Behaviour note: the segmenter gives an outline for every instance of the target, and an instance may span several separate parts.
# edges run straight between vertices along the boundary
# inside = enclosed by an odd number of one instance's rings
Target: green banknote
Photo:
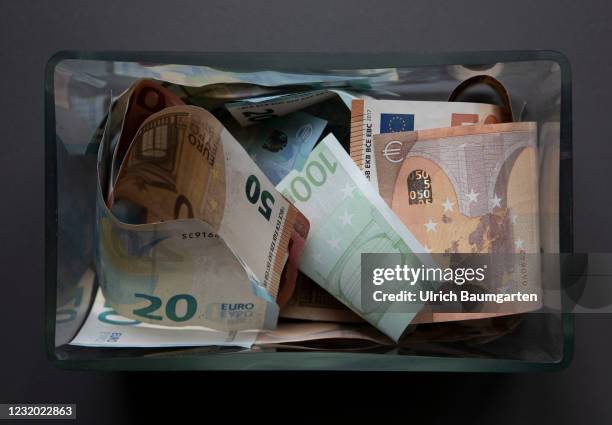
[[[276,186],[310,221],[310,230],[300,263],[301,270],[330,293],[385,334],[397,341],[416,314],[386,311],[366,311],[361,304],[361,253],[396,253],[407,254],[408,261],[415,266],[429,262],[429,257],[424,248],[406,228],[369,183],[332,134],[328,135],[311,153],[302,171],[293,171]]]

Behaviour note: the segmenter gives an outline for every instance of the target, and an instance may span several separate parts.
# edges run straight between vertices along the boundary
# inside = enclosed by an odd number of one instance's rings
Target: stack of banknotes
[[[539,252],[536,123],[513,121],[507,107],[486,103],[376,99],[351,82],[335,80],[324,83],[265,85],[243,82],[210,84],[194,87],[192,82],[155,75],[156,79],[142,79],[114,98],[92,141],[97,148],[96,265],[82,277],[82,286],[97,282],[99,289],[87,319],[71,344],[107,347],[207,346],[262,347],[286,346],[338,349],[330,340],[354,341],[353,348],[427,339],[427,333],[417,331],[419,324],[438,325],[429,335],[458,339],[473,337],[474,329],[466,333],[444,331],[444,324],[469,322],[485,330],[478,335],[493,336],[493,314],[364,311],[361,305],[361,253],[402,253],[414,264],[430,264],[430,253],[535,253]],[[538,281],[529,282],[537,292]],[[525,310],[517,304],[515,314]]]

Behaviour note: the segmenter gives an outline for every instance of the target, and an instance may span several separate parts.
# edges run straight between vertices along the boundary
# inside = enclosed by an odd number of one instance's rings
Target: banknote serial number
[[[182,235],[182,239],[190,239],[209,238],[218,238],[218,236],[216,233],[208,232],[192,232],[188,233],[183,233]]]
[[[409,205],[430,204],[433,202],[431,177],[427,171],[423,170],[414,170],[409,175],[407,181],[409,201]]]

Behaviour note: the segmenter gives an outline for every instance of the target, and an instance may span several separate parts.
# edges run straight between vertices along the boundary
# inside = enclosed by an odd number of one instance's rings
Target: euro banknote
[[[365,176],[377,188],[376,158],[372,153],[372,139],[374,135],[379,134],[474,124],[485,124],[501,122],[502,110],[496,105],[480,103],[427,101],[390,100],[368,99],[355,99],[353,103],[351,113],[351,156],[356,164],[362,169]]]
[[[300,272],[297,279],[295,289],[292,296],[288,302],[281,308],[279,317],[285,318],[315,321],[342,322],[363,322],[361,318],[324,289],[307,276]]]
[[[244,265],[208,225],[198,220],[179,220],[135,226],[119,222],[106,207],[102,199],[98,197],[98,246],[96,266],[99,282],[107,301],[119,315],[139,321],[167,326],[200,326],[225,331],[253,329],[273,329],[276,325],[279,309],[275,298],[261,287],[246,270]]]
[[[320,340],[337,340],[344,339],[368,341],[380,345],[394,345],[393,341],[371,327],[362,325],[322,322],[302,322],[300,323],[290,322],[280,323],[276,330],[260,332],[254,344],[260,346],[276,344],[302,343]]]
[[[196,218],[208,224],[213,232],[218,235],[248,268],[255,280],[274,296],[278,293],[280,278],[286,260],[291,239],[304,234],[309,224],[300,212],[281,196],[263,172],[258,168],[240,145],[210,113],[201,108],[190,106],[174,106],[152,115],[142,125],[127,153],[118,175],[111,207],[124,211],[137,210],[139,224],[184,218]]]
[[[137,156],[135,163],[123,163],[131,179],[143,185],[132,186],[123,180],[124,167],[120,172],[113,201],[114,215],[108,208],[101,195],[103,182],[107,181],[104,164],[108,161],[110,149],[107,130],[100,145],[99,159],[98,236],[97,269],[101,285],[109,303],[123,316],[153,323],[173,326],[196,325],[222,330],[269,329],[276,325],[278,306],[275,301],[288,300],[297,271],[297,263],[309,224],[274,188],[235,140],[223,130],[215,135],[209,126],[198,127],[203,121],[188,121],[190,131],[170,125],[177,122],[167,116],[164,111],[146,120],[126,156],[126,162]],[[189,176],[182,176],[177,184],[175,172],[189,172],[188,167],[177,167],[181,151],[184,155],[191,148],[195,160],[217,157],[209,174],[209,186],[204,185],[208,198],[196,192],[197,206],[169,212],[164,202],[173,197],[181,208],[191,204],[189,198],[178,195],[182,183],[191,189]],[[223,236],[237,244],[237,238],[246,238],[239,247],[253,249],[246,260],[231,250]],[[168,137],[156,137],[154,145],[147,145],[146,128],[157,130]],[[200,117],[213,123],[214,118],[199,108],[191,107],[189,112],[202,113]],[[191,145],[188,137],[194,133],[206,138],[199,144]],[[145,193],[152,190],[158,204],[149,206]],[[221,216],[211,218],[200,214],[204,207]],[[162,114],[162,125],[144,127]],[[235,183],[242,178],[242,188],[220,186],[230,182]],[[265,226],[257,221],[268,222],[266,205],[275,224]],[[288,284],[278,293],[281,271]],[[206,182],[203,175],[195,175],[191,181]],[[238,209],[231,207],[241,203],[240,194],[248,200]],[[283,237],[293,240],[290,250],[283,242]],[[244,232],[244,225],[258,227],[250,232]],[[270,255],[262,259],[265,248]],[[251,192],[245,191],[250,180]],[[190,115],[180,112],[183,119]],[[255,192],[261,199],[254,200]],[[231,211],[234,217],[225,217]]]
[[[352,70],[329,70],[323,73],[283,72],[267,70],[242,72],[232,72],[204,66],[173,64],[157,65],[146,65],[134,62],[113,62],[113,69],[115,74],[131,77],[150,78],[188,86],[198,86],[223,83],[247,83],[268,86],[274,86],[296,84],[307,84],[316,88],[331,86],[369,87],[369,85],[395,81],[399,78],[397,69],[391,68]]]
[[[266,121],[254,126],[243,129],[235,136],[251,157],[273,184],[277,184],[292,170],[301,170],[314,146],[319,139],[327,123],[326,121],[300,111],[292,114]]]
[[[187,326],[179,328],[157,325],[127,318],[118,314],[106,300],[101,290],[98,290],[95,300],[83,325],[76,336],[71,340],[70,345],[93,347],[162,347],[185,346],[232,346],[250,348],[253,344],[257,336],[257,331],[224,332],[197,326]]]
[[[502,261],[502,254],[538,254],[540,249],[539,232],[538,195],[537,124],[532,122],[467,126],[374,135],[372,149],[377,163],[376,180],[379,193],[408,229],[429,252],[450,254],[465,253],[501,255],[488,265],[489,284],[494,284],[497,292],[515,292],[519,289],[532,293],[540,293],[539,261],[536,255],[525,256],[523,260],[527,262],[526,277],[519,278],[518,256],[509,257],[512,261]],[[431,321],[458,320],[491,316],[487,313],[435,313]],[[539,303],[520,302],[504,308],[504,315],[533,310],[539,307]]]
[[[310,222],[311,227],[300,263],[299,269],[339,300],[396,342],[413,318],[415,313],[404,313],[380,311],[365,311],[361,304],[361,284],[360,269],[362,253],[400,253],[409,255],[408,263],[419,266],[428,260],[424,248],[395,215],[361,173],[333,135],[329,135],[318,144],[309,157],[303,170],[299,172],[294,170],[277,185],[278,189],[304,213]]]
[[[272,96],[264,98],[248,99],[237,102],[230,102],[225,105],[226,108],[238,123],[243,127],[247,127],[266,120],[290,114],[302,110],[311,106],[331,99],[335,97],[340,99],[346,107],[350,110],[353,100],[363,98],[369,98],[369,96],[361,95],[356,95],[348,91],[332,89],[324,90],[312,90],[295,93]]]

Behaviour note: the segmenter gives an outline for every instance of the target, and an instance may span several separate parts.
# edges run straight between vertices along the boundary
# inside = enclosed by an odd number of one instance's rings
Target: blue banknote
[[[288,115],[264,121],[260,124],[245,129],[237,138],[255,162],[275,186],[288,174],[293,170],[301,171],[308,157],[325,128],[327,121],[302,112],[297,112]]]

